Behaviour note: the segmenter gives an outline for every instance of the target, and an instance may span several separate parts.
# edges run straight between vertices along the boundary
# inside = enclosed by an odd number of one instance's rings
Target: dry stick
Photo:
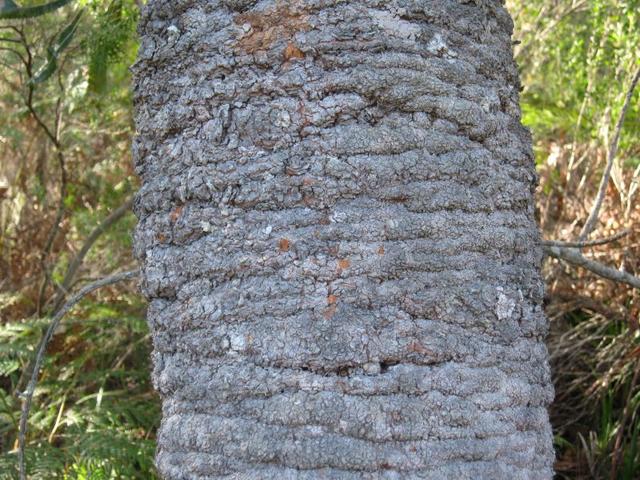
[[[568,305],[573,309],[586,309],[607,318],[622,322],[626,320],[626,316],[614,309],[609,308],[605,306],[600,302],[594,300],[590,297],[584,296],[572,292],[567,294],[554,294],[554,298],[562,302],[564,308]]]
[[[26,480],[25,448],[26,442],[26,435],[29,412],[31,407],[33,397],[38,379],[39,371],[41,367],[47,347],[53,336],[64,315],[83,298],[87,295],[100,288],[137,277],[139,272],[135,270],[111,275],[86,286],[76,294],[56,313],[40,343],[35,357],[30,379],[26,390],[22,396],[23,400],[19,429],[19,449],[18,454],[20,474],[20,480]]]
[[[631,232],[628,230],[624,230],[611,236],[600,239],[597,239],[589,241],[574,241],[576,242],[568,241],[563,241],[545,240],[541,242],[542,245],[547,247],[574,248],[582,248],[595,246],[607,244],[618,240],[628,235]]]
[[[635,73],[626,95],[625,101],[617,122],[614,137],[610,145],[608,153],[607,164],[603,173],[596,199],[589,216],[579,236],[579,241],[584,241],[594,229],[598,220],[599,215],[609,181],[611,172],[615,158],[617,154],[623,124],[635,89],[640,79],[640,66]]]
[[[133,203],[133,198],[131,197],[108,216],[94,229],[86,240],[81,249],[69,265],[62,281],[58,287],[58,292],[56,296],[53,300],[53,304],[52,311],[56,311],[60,308],[78,270],[82,264],[85,257],[99,237],[110,227],[123,217],[131,208]]]
[[[626,272],[620,271],[584,257],[580,252],[574,249],[554,246],[544,246],[544,252],[555,258],[563,260],[574,265],[582,267],[602,277],[618,282],[627,284],[635,288],[640,289],[640,278],[632,275]]]

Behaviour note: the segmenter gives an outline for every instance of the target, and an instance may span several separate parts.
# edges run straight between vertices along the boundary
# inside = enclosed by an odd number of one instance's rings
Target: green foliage
[[[36,391],[37,406],[30,417],[31,439],[27,448],[30,479],[66,478],[106,478],[153,479],[154,432],[159,418],[159,406],[150,384],[148,358],[150,354],[143,304],[136,295],[120,294],[116,300],[84,302],[74,316],[63,324],[63,330],[57,333],[49,350],[41,380]],[[3,377],[11,382],[11,387],[0,391],[0,433],[15,432],[21,404],[9,395],[20,379],[20,372],[28,363],[44,320],[5,325],[0,330],[3,348],[0,352],[0,365],[6,365]],[[16,456],[13,450],[0,456],[0,478],[11,478],[16,470]]]
[[[69,25],[63,29],[53,44],[47,48],[47,61],[29,82],[35,84],[39,84],[44,82],[50,78],[55,72],[58,66],[58,59],[63,50],[69,46],[77,30],[79,21],[84,10],[80,10]]]
[[[17,436],[21,405],[17,390],[24,390],[34,352],[50,319],[35,315],[40,275],[39,257],[59,203],[65,207],[62,227],[48,261],[53,282],[60,282],[89,234],[112,212],[126,201],[137,188],[129,157],[132,126],[128,67],[136,52],[135,25],[138,13],[135,0],[84,0],[81,9],[68,0],[65,8],[51,9],[62,2],[36,6],[54,13],[32,17],[4,17],[0,25],[18,25],[24,38],[28,39],[35,73],[29,84],[19,57],[7,51],[0,51],[0,104],[8,113],[0,124],[0,159],[16,172],[11,179],[11,209],[0,211],[0,382],[0,479],[17,479]],[[130,285],[118,285],[97,293],[77,306],[63,321],[47,351],[28,424],[26,462],[30,479],[153,479],[154,435],[160,419],[159,402],[150,383],[150,343],[142,300]],[[88,253],[70,289],[75,291],[87,281],[114,271],[133,268],[130,237],[136,219],[130,212],[101,235]],[[55,148],[34,121],[24,103],[30,88],[33,92],[33,108],[46,125],[54,126],[58,110],[61,114],[60,141],[66,159],[68,180],[64,196],[60,197],[60,179]],[[22,41],[16,30],[6,29],[11,40]],[[0,5],[24,9],[34,8],[0,1]]]
[[[541,176],[540,204],[543,232],[546,238],[575,238],[589,213],[618,116],[633,74],[640,66],[637,47],[640,42],[640,0],[600,0],[578,1],[534,0],[508,0],[507,4],[515,19],[515,38],[522,42],[515,50],[524,88],[521,98],[524,123],[533,130],[536,159]],[[551,280],[547,294],[553,303],[554,296],[587,300],[587,307],[571,309],[555,315],[552,325],[554,332],[548,341],[552,357],[557,400],[551,409],[558,455],[558,479],[600,478],[627,480],[640,478],[640,460],[638,440],[640,433],[639,401],[640,381],[634,380],[640,343],[640,334],[618,316],[631,319],[638,316],[631,292],[620,286],[596,280],[586,272],[572,272],[558,264],[548,266]],[[633,183],[640,179],[633,169],[638,165],[640,126],[640,89],[636,89],[624,123],[620,146],[612,174],[613,195],[607,194],[601,216],[600,230],[606,225],[615,230],[625,227],[637,232],[638,210],[634,208]],[[612,246],[597,252],[597,259],[607,264],[637,272],[637,239],[630,238],[622,250]]]
[[[95,25],[88,39],[89,51],[89,90],[94,93],[104,94],[107,90],[108,82],[108,70],[111,65],[122,60],[126,56],[137,21],[137,9],[132,3],[121,0],[114,0],[105,10],[96,9],[96,16]]]
[[[566,137],[583,142],[595,139],[602,141],[618,114],[630,75],[638,65],[637,46],[640,42],[640,0],[591,0],[587,2],[552,2],[548,0],[511,0],[511,8],[518,24],[517,34],[523,43],[517,52],[525,88],[522,96],[524,122],[531,127],[538,141],[556,140]],[[635,101],[626,119],[623,147],[631,147],[629,140],[640,135],[640,106]]]
[[[20,7],[12,0],[4,0],[3,6],[0,9],[0,20],[19,19],[24,19],[38,17],[58,9],[68,4],[74,0],[57,0],[47,3],[35,6],[27,7]]]

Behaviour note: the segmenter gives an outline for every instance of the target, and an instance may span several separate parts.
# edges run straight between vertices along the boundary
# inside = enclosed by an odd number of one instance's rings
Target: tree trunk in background
[[[554,456],[546,408],[553,395],[543,340],[548,326],[541,307],[543,290],[533,196],[536,179],[530,137],[519,121],[518,76],[511,50],[512,21],[499,0],[296,0],[150,0],[141,22],[142,47],[134,71],[136,120],[135,163],[143,184],[137,199],[136,249],[144,270],[143,290],[150,301],[148,316],[154,339],[154,381],[163,401],[163,420],[158,439],[157,467],[165,479],[551,479]]]

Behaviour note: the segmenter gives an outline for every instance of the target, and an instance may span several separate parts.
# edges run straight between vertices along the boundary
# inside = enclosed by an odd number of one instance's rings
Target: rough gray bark
[[[135,245],[144,270],[143,290],[150,301],[148,316],[154,338],[154,382],[163,399],[163,420],[158,439],[157,468],[166,479],[551,479],[554,455],[546,408],[553,395],[543,340],[548,326],[542,310],[541,253],[534,215],[535,174],[529,134],[520,124],[517,72],[511,50],[512,21],[499,1],[429,0],[150,0],[141,22],[142,47],[134,70],[137,135],[134,148],[136,167],[143,183],[135,205],[139,219]]]

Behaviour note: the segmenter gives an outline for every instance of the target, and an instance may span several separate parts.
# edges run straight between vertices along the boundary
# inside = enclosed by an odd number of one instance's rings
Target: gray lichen
[[[148,316],[154,339],[154,382],[163,400],[163,419],[158,440],[157,468],[166,479],[551,479],[554,456],[546,408],[553,397],[544,342],[547,325],[542,309],[541,255],[533,210],[535,173],[529,133],[519,124],[518,75],[511,53],[511,20],[499,1],[425,0],[300,0],[288,1],[150,0],[140,22],[140,57],[133,69],[137,135],[134,146],[135,167],[143,182],[135,204],[139,220],[134,247],[144,269],[143,291],[150,301]]]

